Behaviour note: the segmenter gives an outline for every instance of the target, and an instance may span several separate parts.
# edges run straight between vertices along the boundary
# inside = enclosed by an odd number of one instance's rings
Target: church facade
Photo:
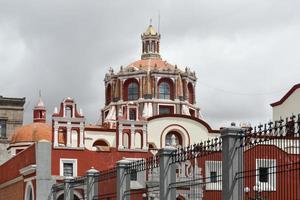
[[[53,184],[60,182],[67,176],[78,177],[85,175],[86,171],[93,167],[98,170],[104,170],[114,167],[117,161],[125,158],[130,159],[145,158],[154,154],[158,149],[168,146],[179,147],[189,145],[219,136],[219,130],[214,130],[205,122],[200,113],[200,109],[196,104],[196,74],[187,68],[182,69],[163,60],[160,55],[160,41],[161,35],[150,25],[146,31],[141,35],[142,43],[141,59],[132,63],[125,67],[121,67],[117,73],[110,69],[105,76],[104,82],[105,86],[105,104],[101,112],[102,124],[88,125],[81,110],[77,109],[77,105],[74,99],[69,97],[60,102],[52,115],[51,122],[47,123],[46,116],[47,109],[41,97],[33,109],[33,123],[25,125],[17,129],[12,136],[11,141],[7,149],[10,158],[0,166],[0,195],[3,199],[24,200],[47,199],[46,193],[50,192]],[[79,190],[75,195],[78,199],[82,198]],[[58,194],[57,199],[63,198],[62,194]]]

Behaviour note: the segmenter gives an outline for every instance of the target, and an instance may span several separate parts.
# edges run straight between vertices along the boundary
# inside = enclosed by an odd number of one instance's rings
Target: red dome
[[[52,130],[51,126],[45,123],[34,123],[26,125],[25,125],[19,128],[18,127],[12,137],[11,144],[23,142],[36,142],[42,140],[48,140],[50,143],[52,140]]]
[[[166,61],[164,61],[160,59],[143,59],[134,62],[129,65],[128,64],[128,68],[135,68],[137,70],[143,70],[147,71],[149,67],[150,69],[151,70],[156,70],[154,69],[161,70],[174,70],[175,68],[175,66],[171,64]]]

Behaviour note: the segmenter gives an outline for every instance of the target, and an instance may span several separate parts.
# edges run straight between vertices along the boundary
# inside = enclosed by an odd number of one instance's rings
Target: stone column
[[[158,94],[157,96],[157,77],[154,77],[154,91],[153,98],[157,98]]]
[[[179,99],[178,93],[178,89],[177,78],[174,78],[173,82],[174,88],[174,99]]]
[[[130,144],[130,149],[135,149],[135,129],[134,124],[131,124],[131,129]]]
[[[51,158],[51,149],[52,151],[51,143],[47,141],[40,141],[36,143],[35,148],[36,168],[36,173],[35,177],[36,181],[36,192],[35,194],[36,198],[34,199],[43,200],[48,200],[48,197],[50,194],[52,186],[55,184],[55,180],[52,177],[52,160],[48,158]],[[56,190],[54,190],[54,192],[52,196],[56,195]]]
[[[123,79],[120,79],[120,100],[123,101]]]
[[[122,135],[123,137],[122,130],[123,132],[123,128],[122,124],[119,124],[118,135],[118,148],[121,149],[119,148],[124,148],[123,143],[123,138]]]
[[[87,180],[86,192],[87,196],[87,200],[93,200],[97,197],[99,192],[98,189],[99,185],[98,179],[99,175],[99,171],[93,168],[92,168],[86,172]]]
[[[147,133],[147,128],[146,124],[143,124],[143,130],[142,128],[143,134],[143,141],[142,145],[143,143],[142,149],[144,150],[148,150],[147,143],[147,138],[148,140]]]
[[[74,194],[73,187],[71,186],[74,181],[73,177],[66,177],[64,180],[64,200],[73,200],[74,198]]]
[[[130,194],[129,196],[130,188],[130,174],[128,173],[126,173],[126,169],[127,169],[130,162],[129,160],[121,160],[117,162],[117,200],[130,200]]]
[[[139,77],[139,98],[143,98],[142,87],[143,89],[142,78],[142,77]]]
[[[70,147],[71,145],[71,124],[69,121],[67,124],[67,146]]]
[[[222,154],[223,158],[222,167],[222,200],[233,200],[244,199],[243,196],[244,192],[243,185],[243,179],[237,177],[238,175],[237,173],[243,171],[243,149],[244,148],[240,147],[242,142],[241,138],[243,131],[243,129],[236,127],[233,122],[230,127],[222,129],[221,128],[222,148]]]
[[[80,134],[79,132],[80,136],[79,147],[82,147],[83,149],[84,145],[84,130],[83,123],[80,123],[80,127],[81,125],[80,130]]]
[[[54,147],[58,147],[58,128],[59,128],[57,124],[57,122],[55,122],[54,125],[54,140],[53,145]]]
[[[176,148],[169,146],[162,149],[160,149],[158,153],[160,161],[160,199],[167,200],[172,200],[176,199],[176,188],[170,188],[169,185],[176,182],[176,165],[171,163],[171,153],[175,151],[177,149]]]

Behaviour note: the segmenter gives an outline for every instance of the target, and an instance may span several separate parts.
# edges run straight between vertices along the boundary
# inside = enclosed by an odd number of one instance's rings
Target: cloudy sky
[[[140,34],[149,26],[149,19],[153,18],[153,26],[157,25],[159,11],[161,16],[160,31],[162,35],[161,44],[161,54],[164,60],[182,67],[188,66],[197,73],[197,102],[206,121],[216,127],[227,125],[232,121],[257,123],[271,120],[271,108],[269,104],[280,99],[293,85],[300,82],[300,38],[300,1],[283,0],[231,0],[223,1],[213,0],[177,1],[173,0],[163,1],[124,0],[120,1],[84,0],[51,0],[46,1],[32,0],[0,0],[0,95],[15,97],[26,97],[25,114],[25,124],[31,121],[32,109],[38,98],[38,92],[40,88],[50,115],[64,97],[73,96],[82,109],[89,123],[94,123],[98,120],[104,100],[103,81],[105,74],[111,66],[116,70],[140,58],[141,45]]]

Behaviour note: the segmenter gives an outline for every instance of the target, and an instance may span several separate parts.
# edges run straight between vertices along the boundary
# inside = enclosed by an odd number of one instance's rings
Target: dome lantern
[[[150,24],[145,32],[141,35],[142,43],[142,54],[141,58],[142,60],[154,58],[155,59],[161,59],[159,52],[160,50],[160,33],[158,33],[150,23]]]

